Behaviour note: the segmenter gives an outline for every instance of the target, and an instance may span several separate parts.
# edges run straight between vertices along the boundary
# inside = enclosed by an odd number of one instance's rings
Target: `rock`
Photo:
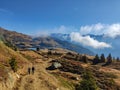
[[[59,63],[58,62],[54,62],[52,65],[54,69],[60,68],[62,65]]]

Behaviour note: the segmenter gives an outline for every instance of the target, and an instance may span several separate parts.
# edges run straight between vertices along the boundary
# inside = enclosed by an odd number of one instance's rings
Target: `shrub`
[[[15,73],[17,70],[17,64],[16,59],[12,57],[9,61],[9,63],[11,67],[11,68]]]
[[[82,59],[84,63],[88,63],[88,59],[85,55],[81,57],[83,58]]]
[[[52,52],[50,51],[48,51],[48,55],[52,55]]]
[[[79,83],[81,84],[77,86],[76,89],[77,90],[98,90],[98,88],[96,84],[96,79],[95,81],[94,77],[90,71],[85,71],[82,77],[84,79]]]

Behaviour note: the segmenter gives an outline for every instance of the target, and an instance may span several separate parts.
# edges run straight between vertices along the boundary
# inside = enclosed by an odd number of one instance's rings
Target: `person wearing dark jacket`
[[[34,74],[35,69],[33,65],[32,68],[32,74]]]
[[[28,71],[28,73],[29,75],[31,70],[29,66]]]

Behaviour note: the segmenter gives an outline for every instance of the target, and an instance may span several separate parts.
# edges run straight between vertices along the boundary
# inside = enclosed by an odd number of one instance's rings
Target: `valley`
[[[110,55],[109,54],[109,58],[102,55],[102,58],[96,55],[96,56],[88,54],[82,52],[80,53],[73,51],[69,48],[55,47],[57,45],[61,45],[67,43],[63,41],[58,42],[60,43],[54,41],[54,39],[48,38],[40,38],[34,39],[35,41],[33,44],[32,38],[26,35],[23,35],[16,32],[6,31],[3,30],[4,34],[1,34],[0,49],[0,89],[3,90],[81,90],[81,89],[85,90],[87,89],[83,89],[82,84],[85,85],[87,84],[89,88],[93,88],[93,90],[120,90],[120,81],[119,83],[120,77],[120,61],[115,59],[116,60],[112,60]],[[28,68],[29,68],[33,67],[34,65],[35,70],[34,74],[28,72]],[[33,47],[29,45],[34,45],[41,45],[40,47],[35,46],[34,49],[27,49]],[[88,50],[84,48],[83,48],[81,51]],[[20,47],[19,45],[23,45],[25,47]],[[8,32],[11,35],[7,36]],[[15,37],[17,37],[17,40],[14,40]],[[53,44],[52,49],[51,47],[51,43]],[[75,46],[71,46],[72,49]],[[88,79],[84,78],[88,76]],[[65,46],[68,46],[68,42],[67,45]]]

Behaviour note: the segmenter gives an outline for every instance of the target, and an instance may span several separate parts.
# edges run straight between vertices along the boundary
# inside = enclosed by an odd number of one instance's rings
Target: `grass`
[[[1,81],[5,80],[8,76],[8,72],[7,72],[5,67],[1,62],[0,65],[0,81]]]
[[[117,75],[116,75],[112,73],[107,73],[109,72],[105,73],[105,76],[109,78],[114,78],[114,79],[118,78]]]
[[[0,63],[0,69],[4,69],[5,68],[4,65]]]
[[[71,81],[66,80],[62,77],[56,74],[51,73],[60,81],[61,86],[65,86],[64,87],[69,89],[70,90],[75,90],[75,86],[74,83],[70,82]]]
[[[32,61],[34,59],[28,55],[27,55],[23,57],[27,58],[25,59]]]
[[[1,63],[8,66],[9,64],[9,59],[12,57],[14,57],[18,63],[18,67],[21,68],[22,68],[24,64],[29,63],[27,59],[23,57],[20,53],[13,50],[5,45],[4,43],[0,42],[0,63]]]

